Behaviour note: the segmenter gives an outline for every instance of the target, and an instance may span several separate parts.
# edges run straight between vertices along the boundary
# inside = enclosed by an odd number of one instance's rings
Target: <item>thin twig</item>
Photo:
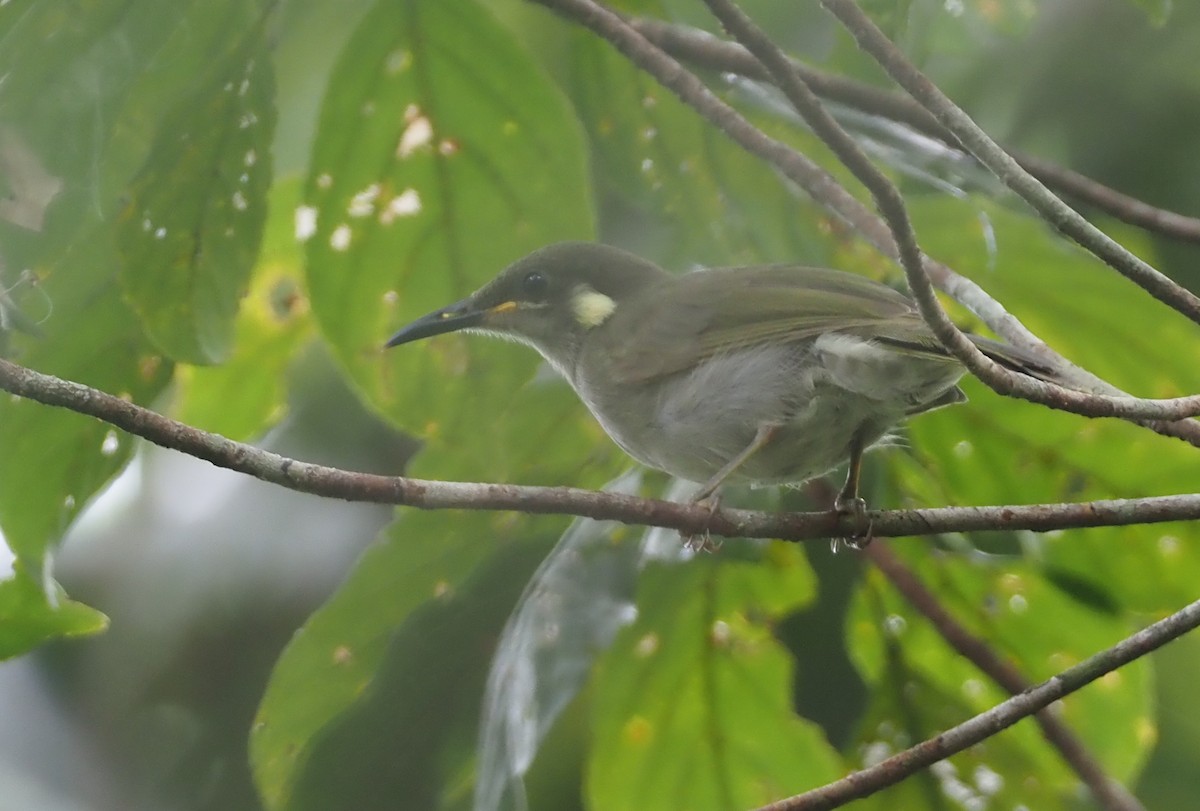
[[[1200,298],[1158,271],[1105,234],[1076,212],[1025,170],[908,60],[905,56],[852,0],[821,0],[823,5],[846,27],[862,49],[878,62],[894,80],[928,110],[987,168],[1061,232],[1098,257],[1163,303],[1200,324]],[[1154,418],[1165,418],[1144,414],[1139,416]]]
[[[1157,234],[1187,242],[1200,243],[1200,219],[1149,204],[1072,170],[1035,156],[1010,151],[1014,158],[1028,171],[1048,186],[1119,220]],[[910,96],[882,89],[854,79],[820,70],[790,57],[791,66],[820,97],[841,103],[863,112],[884,117],[968,154],[956,137]],[[671,55],[688,63],[761,81],[773,81],[769,73],[741,44],[723,40],[703,30],[650,18],[630,17],[628,23],[649,40]]]
[[[916,610],[928,619],[943,639],[1011,695],[1020,694],[1033,687],[1012,663],[1000,657],[985,640],[973,634],[957,621],[911,569],[904,565],[887,545],[871,544],[863,552]],[[1034,717],[1048,742],[1055,747],[1092,793],[1101,807],[1110,811],[1142,811],[1144,806],[1122,785],[1108,776],[1083,743],[1060,718],[1048,710],[1040,710]]]
[[[1200,599],[1166,618],[1150,625],[1084,661],[979,715],[881,762],[822,787],[762,807],[756,811],[826,811],[866,797],[903,780],[920,770],[970,747],[1091,683],[1106,673],[1110,673],[1180,637],[1200,624]]]
[[[1139,199],[1116,190],[1080,173],[1034,156],[1013,152],[1013,156],[1021,166],[1049,187],[1091,206],[1125,223],[1165,236],[1193,243],[1200,243],[1200,219],[1151,205]]]
[[[761,807],[758,811],[824,811],[870,795],[905,779],[918,771],[980,742],[1105,675],[1159,648],[1200,625],[1200,600],[1172,615],[1141,630],[1113,646],[1000,704],[992,709],[877,764],[814,790]]]
[[[1176,420],[1200,415],[1200,395],[1157,400],[1083,392],[1013,372],[986,357],[955,325],[937,299],[925,265],[929,262],[919,247],[902,195],[888,177],[873,164],[857,143],[828,112],[773,41],[730,0],[704,0],[723,25],[766,67],[788,100],[818,136],[869,190],[890,228],[913,296],[926,322],[942,344],[978,378],[999,394],[1015,397],[1084,416],[1148,420]]]
[[[594,0],[530,0],[565,15],[588,28],[615,47],[634,64],[644,70],[742,148],[776,167],[831,212],[845,221],[881,252],[894,257],[896,252],[892,237],[886,225],[843,187],[822,167],[790,147],[762,132],[737,111],[714,94],[703,82],[674,59],[648,41],[615,12]]]
[[[1200,519],[1200,494],[1056,504],[942,508],[921,510],[869,511],[860,517],[833,512],[783,513],[729,509],[711,510],[706,504],[676,503],[573,488],[435,481],[360,473],[295,460],[192,427],[91,387],[43,374],[0,358],[0,389],[41,403],[89,415],[156,444],[296,491],[345,500],[393,504],[425,509],[509,510],[540,514],[561,514],[673,529],[689,535],[709,534],[727,537],[772,538],[793,541],[862,536],[869,531],[879,538],[990,530],[1025,530],[1039,532],[1073,528],[1143,524]]]

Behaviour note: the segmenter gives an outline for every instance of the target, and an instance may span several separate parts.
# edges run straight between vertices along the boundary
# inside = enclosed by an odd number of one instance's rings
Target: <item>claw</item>
[[[702,532],[685,534],[681,532],[680,536],[685,548],[692,552],[706,552],[711,553],[721,549],[721,540],[714,541],[707,526]],[[710,520],[719,508],[720,502],[720,493],[707,493],[693,500],[693,504],[702,505],[707,508]]]
[[[848,516],[860,520],[866,515],[867,509],[866,501],[860,497],[842,492],[835,498],[834,509],[839,516]],[[837,554],[843,547],[857,551],[865,549],[873,540],[873,523],[869,523],[866,532],[858,536],[831,538],[831,552]]]

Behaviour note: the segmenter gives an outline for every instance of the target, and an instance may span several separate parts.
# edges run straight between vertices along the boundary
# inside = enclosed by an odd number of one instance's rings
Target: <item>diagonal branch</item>
[[[783,513],[728,509],[712,511],[705,504],[683,504],[566,487],[544,487],[425,480],[360,473],[298,461],[192,427],[97,389],[37,372],[0,357],[0,390],[44,404],[92,416],[148,441],[287,488],[324,497],[433,509],[509,510],[538,514],[561,514],[673,529],[687,535],[711,534],[725,537],[764,538],[798,541],[871,535],[880,538],[988,530],[1024,530],[1042,532],[1060,529],[1141,524],[1200,519],[1200,494],[1056,504],[942,508],[919,510],[869,511],[860,517],[835,512]]]
[[[971,633],[952,616],[912,570],[903,564],[887,545],[874,544],[867,547],[864,553],[913,607],[928,619],[945,641],[1013,696],[1026,692],[1032,686],[1012,663],[1000,657],[986,641]],[[1102,808],[1108,811],[1141,811],[1142,805],[1125,787],[1108,776],[1083,743],[1060,718],[1044,708],[1033,716],[1046,740],[1058,750],[1063,758],[1087,786]]]
[[[822,0],[823,5],[847,28],[862,49],[875,59],[895,81],[936,117],[977,159],[1056,228],[1162,302],[1200,323],[1200,298],[1131,253],[1076,212],[1025,170],[910,62],[905,56],[852,0]]]
[[[1200,243],[1200,219],[1151,205],[1072,170],[1041,158],[1011,151],[1019,164],[1049,187],[1131,225],[1185,242]],[[825,99],[836,101],[863,112],[883,117],[941,141],[952,148],[966,152],[956,137],[910,96],[885,90],[851,78],[819,70],[794,58],[789,58],[792,67],[816,94]],[[769,72],[740,44],[723,40],[703,30],[649,18],[631,17],[628,22],[642,35],[672,56],[692,64],[761,81],[773,81]]]
[[[1022,167],[1049,187],[1084,203],[1089,204],[1119,220],[1142,229],[1187,242],[1200,243],[1200,219],[1151,205],[1130,195],[1118,191],[1080,173],[1034,156],[1013,152],[1013,156]]]
[[[892,182],[871,161],[856,142],[826,110],[783,53],[763,31],[730,0],[704,0],[721,22],[770,72],[774,81],[809,126],[869,190],[890,228],[912,293],[926,322],[944,346],[978,378],[999,394],[1016,397],[1058,409],[1087,416],[1150,420],[1176,420],[1200,415],[1200,395],[1158,400],[1082,392],[1013,372],[986,357],[953,323],[938,300],[925,266],[929,261],[919,247],[902,195]]]
[[[1200,626],[1200,600],[1176,613],[1141,630],[1111,647],[1000,704],[988,711],[873,766],[811,791],[764,806],[757,811],[813,811],[836,808],[856,799],[866,797],[903,780],[920,770],[978,743],[1090,683]]]
[[[782,142],[768,136],[715,94],[697,77],[635,30],[613,10],[593,0],[530,0],[564,15],[586,27],[611,44],[635,65],[645,71],[738,145],[772,165],[857,231],[879,251],[889,256],[897,255],[893,240],[886,225],[843,187],[819,165]]]

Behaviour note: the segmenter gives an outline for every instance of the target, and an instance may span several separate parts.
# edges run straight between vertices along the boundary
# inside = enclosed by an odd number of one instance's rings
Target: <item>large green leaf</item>
[[[4,256],[17,267],[36,267],[62,255],[85,230],[98,222],[109,223],[128,202],[129,185],[158,144],[167,149],[173,131],[186,122],[188,110],[200,107],[213,73],[244,68],[250,51],[263,41],[262,22],[269,0],[248,3],[229,0],[164,3],[147,0],[110,3],[27,0],[9,5],[0,16],[0,63],[8,66],[7,80],[0,86],[0,103],[7,113],[0,143],[0,166],[7,185],[15,181],[20,193],[5,200],[0,217],[21,227],[4,245]],[[197,133],[175,131],[174,135],[194,138]],[[209,177],[204,177],[200,189],[207,189]]]
[[[395,327],[464,295],[518,256],[551,240],[588,237],[592,232],[590,197],[581,132],[563,97],[514,39],[474,2],[381,1],[363,22],[339,61],[325,98],[304,206],[297,213],[298,233],[307,240],[309,290],[319,326],[371,404],[428,439],[431,456],[445,438],[470,432],[473,460],[484,462],[502,452],[478,426],[532,373],[531,354],[456,335],[383,354],[382,345]],[[474,475],[488,475],[481,464]]]
[[[771,622],[811,600],[815,580],[798,546],[769,546],[759,562],[701,557],[684,566],[655,566],[644,571],[639,587],[637,620],[620,634],[594,675],[592,753],[587,776],[589,804],[604,809],[641,809],[656,808],[723,809],[755,807],[839,777],[840,759],[815,726],[796,716],[791,706],[792,661],[771,634]],[[725,559],[736,551],[729,546],[721,552]]]
[[[369,697],[365,692],[386,665],[384,651],[397,634],[407,633],[417,611],[432,605],[435,609],[472,577],[497,545],[504,547],[525,539],[544,538],[566,522],[558,518],[529,519],[506,514],[403,511],[374,548],[367,553],[335,596],[303,628],[275,667],[252,737],[252,761],[259,789],[270,808],[288,808],[297,782],[305,778],[308,757],[323,744],[325,734],[347,713],[356,712]],[[495,430],[512,453],[501,459],[471,461],[512,468],[544,481],[570,480],[595,485],[611,477],[617,453],[586,456],[578,450],[597,440],[597,430],[564,384],[534,384],[519,389],[510,407],[494,415]],[[539,442],[521,442],[536,430]]]
[[[502,515],[475,513],[463,515],[448,526],[443,513],[410,512],[394,523],[359,562],[347,582],[300,630],[277,664],[252,730],[250,749],[257,785],[269,809],[292,808],[293,791],[327,728],[368,696],[392,638],[422,605],[449,601],[494,549],[537,531],[536,527],[511,522]]]
[[[116,280],[122,265],[110,227],[125,201],[128,185],[157,144],[194,133],[179,132],[182,112],[198,86],[194,77],[225,66],[231,53],[261,40],[261,26],[248,33],[242,22],[261,20],[265,4],[233,2],[160,3],[143,0],[121,3],[29,1],[0,11],[0,63],[7,65],[7,78],[0,86],[0,103],[8,122],[0,130],[0,174],[6,178],[6,198],[0,210],[0,281],[8,287],[17,268],[30,280],[13,291],[27,315],[40,323],[41,336],[13,338],[11,356],[30,366],[147,404],[163,390],[173,368],[147,341]],[[42,556],[93,494],[126,463],[133,443],[94,419],[6,397],[0,401],[0,523],[17,556],[40,583]],[[244,35],[230,38],[230,27]]]
[[[264,19],[241,34],[242,47],[207,65],[204,78],[196,92],[184,95],[163,123],[149,157],[134,180],[116,233],[121,251],[121,282],[149,335],[165,354],[175,359],[203,363],[221,360],[228,354],[236,312],[258,252],[266,211],[266,191],[271,175],[271,147],[274,119],[274,84],[270,55],[262,38]]]
[[[558,759],[549,737],[582,691],[596,662],[622,627],[631,620],[637,576],[649,556],[661,557],[650,536],[614,522],[575,519],[534,574],[500,636],[490,668],[480,729],[474,794],[476,811],[493,811],[510,807],[535,786],[539,775],[530,771],[543,753],[552,761]],[[645,476],[635,469],[606,484],[605,491],[633,495],[641,491]]]
[[[1095,261],[1061,243],[1051,232],[1032,220],[975,200],[970,206],[944,201],[923,201],[912,207],[926,247],[961,269],[994,266],[974,274],[977,281],[1059,351],[1128,391],[1148,397],[1174,396],[1200,388],[1200,372],[1182,347],[1194,342],[1194,327]],[[1048,502],[1137,497],[1195,491],[1194,448],[1117,420],[1090,420],[994,395],[968,380],[971,403],[915,419],[908,428],[913,451],[891,456],[903,490],[923,505]],[[1197,598],[1200,564],[1194,523],[1074,530],[1043,536],[1023,535],[1025,546],[1055,576],[1090,588],[1141,611],[1168,611]],[[997,243],[996,255],[988,258],[973,206],[985,209]]]
[[[424,605],[393,630],[370,687],[314,739],[304,768],[299,774],[288,808],[297,811],[332,811],[336,809],[377,807],[383,796],[387,807],[458,810],[468,809],[482,695],[490,661],[508,612],[555,535],[553,522],[541,522],[521,530],[538,532],[537,541],[489,548],[487,560],[453,590]]]
[[[15,577],[0,583],[0,657],[16,655],[56,636],[76,636],[105,630],[107,619],[94,610],[70,600],[51,579],[46,561],[51,549],[92,496],[129,461],[135,443],[96,419],[26,400],[3,396],[0,400],[0,529],[17,558]],[[45,337],[19,342],[18,360],[40,370],[117,393],[143,405],[156,397],[170,379],[171,366],[148,347],[116,284],[101,273],[109,256],[99,229],[89,250],[72,252],[60,262],[43,287],[55,308],[41,327]]]
[[[58,539],[89,498],[127,462],[133,446],[129,438],[94,418],[6,396],[0,399],[0,524],[13,551],[36,571],[43,551]],[[115,283],[102,272],[112,259],[98,230],[87,250],[76,250],[59,262],[43,286],[54,308],[42,327],[45,338],[24,340],[18,347],[17,360],[34,368],[148,404],[169,380],[172,367],[147,346]]]
[[[177,420],[238,440],[250,440],[281,419],[286,409],[285,375],[299,348],[312,340],[313,331],[308,309],[302,294],[302,256],[294,237],[292,215],[299,193],[298,180],[278,181],[272,191],[262,250],[248,293],[238,311],[233,352],[225,362],[212,366],[181,366],[177,372],[173,406]]]
[[[1079,600],[1039,575],[1035,568],[1009,560],[976,560],[930,555],[921,542],[893,543],[928,584],[944,607],[972,632],[986,639],[995,653],[1015,664],[1030,682],[1041,681],[1120,640],[1132,630],[1128,620]],[[944,642],[931,625],[874,573],[860,588],[847,623],[851,650],[867,682],[877,685],[861,745],[885,747],[889,753],[987,709],[1008,696]],[[1149,663],[1138,660],[1064,700],[1058,714],[1113,777],[1127,781],[1138,771],[1155,739]],[[1047,807],[1070,807],[1067,799],[1077,788],[1077,780],[1029,720],[952,760],[958,772],[968,775],[984,767],[1003,779],[1003,796],[1028,804],[1034,796],[1046,796]]]
[[[572,32],[568,85],[590,137],[600,190],[612,201],[611,228],[669,266],[714,265],[793,260],[821,264],[824,241],[819,231],[820,213],[780,181],[774,171],[707,125],[697,114],[604,43],[584,32]],[[816,142],[788,125],[785,134],[801,139],[807,149]]]
[[[1025,404],[999,400],[977,385],[969,385],[972,402],[954,411],[915,420],[909,430],[913,450],[890,460],[899,485],[912,501],[921,505],[1050,502],[1146,496],[1186,491],[1191,451],[1179,443],[1154,436],[1143,430],[1114,422],[1092,423]],[[1103,595],[1098,604],[1114,602],[1139,611],[1170,611],[1196,598],[1200,564],[1195,548],[1196,527],[1190,522],[1062,531],[1043,535],[1019,534],[1022,548],[1045,567],[1048,574]],[[1114,463],[1117,447],[1122,462]],[[989,544],[985,535],[976,542]]]

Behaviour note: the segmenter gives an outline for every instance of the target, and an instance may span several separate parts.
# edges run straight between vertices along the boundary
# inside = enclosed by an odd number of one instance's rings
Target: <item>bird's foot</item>
[[[850,517],[860,522],[867,514],[867,505],[865,500],[858,496],[841,493],[836,498],[834,504],[834,511],[840,516]],[[868,523],[866,531],[849,537],[836,537],[831,539],[831,552],[837,554],[842,547],[858,551],[865,549],[873,540],[873,525]]]
[[[720,549],[722,541],[713,539],[707,526],[699,533],[679,533],[685,548],[691,552],[702,552],[713,553]],[[710,521],[720,507],[720,493],[703,493],[697,498],[693,499],[693,504],[704,506],[708,511]]]

